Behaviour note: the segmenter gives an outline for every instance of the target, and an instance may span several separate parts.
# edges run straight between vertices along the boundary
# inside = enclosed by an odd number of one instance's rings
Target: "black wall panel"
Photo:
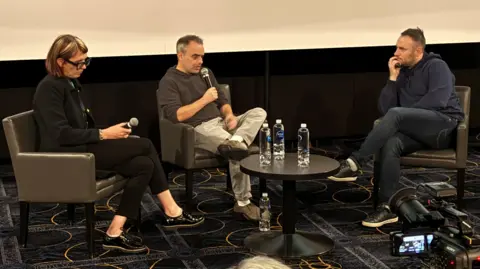
[[[308,123],[313,140],[329,137],[340,137],[366,135],[371,128],[374,120],[378,117],[377,102],[378,96],[387,78],[387,61],[394,51],[394,47],[370,47],[335,49],[275,51],[271,52],[258,52],[224,53],[206,54],[205,65],[213,70],[219,82],[230,84],[232,89],[232,103],[235,113],[242,113],[253,107],[259,106],[265,108],[268,99],[268,122],[273,125],[275,119],[282,118],[286,128],[286,139],[296,139],[296,131],[302,122]],[[135,117],[139,118],[140,124],[135,132],[142,136],[148,136],[159,147],[159,135],[157,111],[155,94],[158,82],[168,68],[174,65],[176,61],[175,55],[94,58],[91,65],[80,79],[86,89],[83,93],[85,102],[91,109],[100,125],[109,125]],[[31,109],[31,102],[35,87],[45,74],[43,60],[0,62],[0,118]],[[480,43],[472,44],[452,44],[427,46],[427,50],[440,53],[450,66],[457,79],[457,85],[467,85],[472,87],[471,120],[470,125],[473,137],[480,128]],[[0,160],[9,158],[2,127],[0,127]],[[266,58],[269,64],[269,76],[265,80]]]

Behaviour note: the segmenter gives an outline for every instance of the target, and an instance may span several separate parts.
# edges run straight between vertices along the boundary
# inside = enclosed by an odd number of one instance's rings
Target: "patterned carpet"
[[[31,206],[28,247],[24,248],[18,245],[19,209],[16,197],[16,186],[11,167],[3,165],[0,169],[0,268],[144,268],[229,268],[245,258],[253,256],[243,245],[243,240],[249,233],[258,232],[258,225],[247,221],[239,221],[232,218],[233,195],[225,191],[226,185],[223,171],[211,170],[196,174],[194,196],[198,204],[197,211],[206,214],[206,223],[200,227],[167,232],[158,224],[162,216],[158,200],[149,193],[144,196],[142,206],[144,240],[150,249],[148,254],[130,255],[104,250],[97,243],[96,258],[90,261],[86,254],[83,208],[78,207],[76,211],[76,223],[68,225],[65,204],[40,204]],[[371,210],[371,187],[372,161],[363,164],[366,172],[362,178],[352,183],[337,183],[322,179],[297,183],[297,194],[299,208],[297,229],[305,231],[318,231],[334,239],[335,249],[324,255],[284,261],[293,268],[342,268],[346,269],[389,268],[417,268],[422,262],[417,258],[398,258],[390,255],[388,232],[399,229],[401,225],[397,224],[376,229],[361,227],[360,222]],[[471,148],[469,155],[469,164],[466,180],[467,207],[470,218],[475,224],[480,223],[480,207],[473,206],[480,195],[480,170],[478,166],[480,159],[480,150]],[[414,186],[420,182],[446,181],[456,185],[455,172],[438,169],[404,168],[401,183],[406,186]],[[98,243],[101,233],[107,227],[119,200],[119,194],[98,203],[96,207],[97,215]],[[282,222],[281,208],[282,202],[282,191],[279,182],[269,181],[268,187],[274,213],[272,221],[273,229],[279,229]],[[171,191],[181,204],[184,197],[183,174],[174,171],[171,175]],[[346,154],[339,145],[323,148],[319,151],[331,157],[342,158]],[[258,204],[258,179],[252,179],[254,202]]]

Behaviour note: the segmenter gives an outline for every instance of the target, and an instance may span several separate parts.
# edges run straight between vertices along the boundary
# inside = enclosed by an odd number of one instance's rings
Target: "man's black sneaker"
[[[106,234],[103,240],[103,245],[102,245],[105,250],[119,250],[123,252],[130,253],[136,253],[143,252],[147,250],[146,246],[142,244],[142,242],[139,238],[129,235],[128,233],[122,232],[119,236],[115,237],[111,237]]]
[[[328,179],[335,181],[343,182],[347,182],[356,181],[357,177],[361,174],[360,170],[353,171],[352,169],[346,160],[345,160],[340,163],[340,169],[338,173],[332,176],[328,177]]]
[[[387,205],[383,204],[381,205],[380,205],[376,211],[369,215],[368,216],[363,222],[362,220],[362,225],[366,227],[370,227],[375,228],[380,227],[386,224],[398,222],[398,218],[395,214],[391,213],[390,209]]]
[[[170,217],[166,216],[165,223],[164,221],[163,227],[168,230],[168,229],[183,228],[191,227],[195,227],[203,223],[205,219],[203,216],[199,217],[195,217],[188,213],[184,212],[179,216],[177,217]]]

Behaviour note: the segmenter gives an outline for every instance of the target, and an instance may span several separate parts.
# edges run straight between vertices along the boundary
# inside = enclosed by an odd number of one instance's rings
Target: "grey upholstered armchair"
[[[94,205],[97,200],[108,197],[125,187],[126,180],[117,174],[102,180],[96,180],[95,158],[92,153],[55,153],[37,152],[38,144],[37,128],[32,110],[2,119],[18,190],[18,197],[20,204],[20,243],[26,246],[28,233],[29,203],[68,203],[69,219],[73,220],[75,204],[84,204],[86,221],[86,236],[89,255],[93,259],[94,251]]]
[[[423,150],[412,153],[406,156],[401,157],[400,161],[402,165],[408,166],[453,169],[457,170],[457,205],[459,208],[463,207],[464,188],[465,176],[465,171],[467,163],[468,149],[468,141],[469,119],[471,92],[470,86],[456,86],[455,88],[465,115],[465,119],[458,123],[454,147],[442,150]],[[376,208],[378,200],[378,189],[379,187],[375,180],[378,169],[375,168],[379,166],[374,163],[374,190],[373,194],[374,204]],[[381,120],[379,119],[375,121],[375,126]]]
[[[173,123],[165,118],[161,107],[158,105],[159,122],[161,146],[161,151],[162,161],[175,165],[186,170],[185,178],[186,198],[187,206],[192,207],[193,191],[193,180],[194,172],[198,171],[202,169],[228,167],[228,161],[220,156],[211,153],[203,149],[195,148],[195,132],[193,127],[187,124],[181,123]],[[224,91],[229,103],[231,104],[230,86],[226,84],[220,84],[220,90]],[[258,146],[251,145],[249,149],[249,153],[259,153]],[[227,168],[227,190],[231,190],[231,184],[229,172]],[[159,95],[157,90],[157,104],[159,104]],[[264,186],[265,184],[262,180]]]

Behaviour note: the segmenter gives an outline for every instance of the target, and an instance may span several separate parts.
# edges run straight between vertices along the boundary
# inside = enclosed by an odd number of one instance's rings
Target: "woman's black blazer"
[[[86,144],[92,143],[96,143],[100,140],[98,128],[95,128],[94,119],[89,110],[84,108],[80,95],[82,88],[78,80],[61,77],[56,77],[48,74],[38,85],[33,100],[34,117],[37,124],[40,140],[39,151],[68,152],[86,152]]]

